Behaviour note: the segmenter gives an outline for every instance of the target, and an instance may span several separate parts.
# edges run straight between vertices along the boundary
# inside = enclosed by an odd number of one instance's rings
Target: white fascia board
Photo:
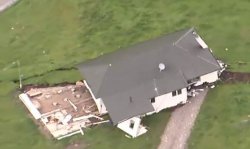
[[[203,41],[199,35],[198,34],[196,38],[195,36],[196,41],[200,44],[203,49],[204,49],[208,48],[207,44]]]
[[[86,81],[87,80],[83,80],[85,85],[89,91],[94,100],[98,110],[101,115],[102,113],[101,100],[101,98],[96,99],[96,98],[91,89]]]
[[[35,119],[40,119],[41,118],[41,114],[33,104],[27,94],[23,93],[19,95],[20,100],[23,102],[28,109]]]

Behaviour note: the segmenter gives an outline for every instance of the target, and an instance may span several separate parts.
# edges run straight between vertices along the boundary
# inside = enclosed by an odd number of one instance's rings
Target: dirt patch
[[[240,82],[245,83],[250,83],[250,73],[242,72],[237,72],[225,71],[221,74],[221,78],[223,82],[228,83],[236,83]]]
[[[84,85],[78,86],[69,84],[64,86],[44,87],[38,87],[36,88],[34,87],[30,89],[25,91],[25,92],[31,96],[32,95],[39,94],[31,98],[32,102],[39,104],[40,107],[39,110],[42,114],[50,112],[57,109],[64,109],[74,117],[78,117],[80,116],[89,114],[91,112],[96,112],[97,108],[90,94],[87,89]],[[79,109],[77,111],[67,101],[74,103],[75,107],[75,108]],[[86,111],[87,109],[88,107],[88,111]],[[83,108],[84,106],[85,110]]]

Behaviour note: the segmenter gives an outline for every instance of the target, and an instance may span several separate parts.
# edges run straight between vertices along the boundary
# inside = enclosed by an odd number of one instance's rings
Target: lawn
[[[221,85],[214,89],[210,90],[207,98],[201,109],[200,113],[197,120],[189,142],[189,149],[237,149],[246,149],[250,148],[250,100],[250,84],[235,84],[233,85]]]
[[[21,0],[17,4],[5,12],[0,14],[0,71],[0,80],[12,80],[17,79],[17,67],[13,62],[19,60],[21,64],[21,70],[24,78],[28,78],[46,73],[55,69],[65,67],[71,67],[80,62],[88,59],[96,57],[102,54],[116,50],[121,47],[126,47],[132,44],[162,35],[180,29],[188,27],[195,26],[213,50],[215,55],[230,64],[233,70],[240,71],[250,71],[250,64],[249,59],[250,51],[248,48],[250,45],[250,21],[248,17],[250,10],[250,2],[246,0],[222,0],[219,4],[214,0],[201,2],[197,0],[184,1],[166,0],[159,0],[153,1],[149,0],[125,1],[109,0],[105,1],[95,0],[74,0],[70,1],[66,0]],[[247,64],[238,66],[237,61],[247,62]],[[224,50],[228,47],[228,51]]]
[[[42,135],[33,122],[27,115],[24,111],[25,110],[24,106],[19,106],[22,105],[17,99],[17,95],[14,92],[17,87],[17,85],[12,83],[0,83],[0,100],[1,98],[0,111],[1,115],[0,118],[0,148],[7,149],[45,149],[43,148],[52,149],[59,149],[63,148],[63,143],[47,139],[44,135]],[[15,97],[12,96],[14,95]]]
[[[119,131],[106,126],[88,131],[92,135],[87,135],[83,137],[76,137],[57,142],[48,140],[41,135],[31,120],[27,117],[23,107],[15,100],[17,100],[15,91],[18,85],[18,69],[16,60],[20,62],[22,78],[25,84],[51,84],[63,82],[73,82],[82,78],[77,70],[72,68],[76,64],[82,61],[87,60],[132,44],[152,38],[183,28],[194,26],[213,50],[215,55],[219,58],[230,64],[232,70],[239,71],[250,71],[249,49],[250,43],[250,21],[249,17],[250,7],[250,2],[247,0],[221,0],[219,3],[215,0],[206,1],[192,0],[187,1],[165,0],[128,0],[124,1],[110,0],[103,1],[99,0],[22,0],[6,11],[0,14],[0,88],[1,94],[0,99],[1,113],[6,113],[5,117],[1,118],[0,125],[0,143],[2,148],[61,148],[68,143],[78,139],[83,139],[91,145],[90,148],[117,146],[117,148],[136,148],[145,146],[154,149],[160,138],[160,134],[166,122],[159,119],[167,117],[168,112],[146,119],[151,129],[148,134],[135,140],[129,140]],[[246,62],[246,65],[238,65],[239,61]],[[113,132],[106,135],[105,132]]]
[[[90,130],[86,132],[86,136],[84,136],[84,141],[88,144],[90,149],[109,149],[113,148],[118,149],[123,149],[127,148],[132,149],[156,149],[160,142],[160,137],[162,134],[164,130],[166,124],[169,117],[169,111],[163,111],[156,116],[156,115],[149,116],[143,119],[143,123],[144,125],[149,127],[149,131],[146,134],[135,139],[132,139],[126,138],[124,132],[114,127],[112,127],[108,125],[100,126],[92,130]]]

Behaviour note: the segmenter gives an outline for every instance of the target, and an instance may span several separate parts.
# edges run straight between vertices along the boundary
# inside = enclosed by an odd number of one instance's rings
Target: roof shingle
[[[112,53],[101,56],[78,65],[80,71],[90,86],[94,94],[98,98],[102,98],[113,122],[115,124],[132,117],[150,112],[154,110],[149,99],[181,88],[187,87],[187,80],[189,80],[214,71],[220,69],[220,67],[208,48],[203,49],[195,38],[197,35],[194,28],[182,30],[157,38],[140,43],[124,49],[121,49]],[[161,62],[166,66],[166,70],[160,71],[158,67]]]

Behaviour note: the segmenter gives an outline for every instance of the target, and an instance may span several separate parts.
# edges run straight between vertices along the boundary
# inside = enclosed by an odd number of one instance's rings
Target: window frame
[[[175,97],[177,94],[176,90],[174,91],[172,91],[172,97]]]
[[[134,120],[130,120],[129,128],[134,129],[135,121]]]
[[[154,97],[150,99],[151,104],[152,103],[155,103],[155,97]]]
[[[178,89],[180,90],[177,90],[177,94],[179,95],[182,94],[182,89]]]

